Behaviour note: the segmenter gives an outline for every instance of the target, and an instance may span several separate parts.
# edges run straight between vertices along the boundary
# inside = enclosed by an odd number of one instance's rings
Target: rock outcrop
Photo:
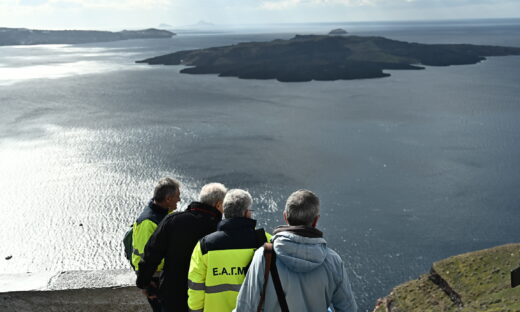
[[[421,312],[426,311],[437,312],[459,312],[492,311],[515,312],[520,311],[520,287],[511,288],[510,272],[520,265],[520,244],[510,244],[493,248],[452,257],[434,263],[429,274],[425,274],[418,279],[403,284],[393,289],[389,296],[379,300],[373,312]]]
[[[339,28],[331,30],[328,34],[331,35],[346,35],[348,32],[345,30],[341,28]]]

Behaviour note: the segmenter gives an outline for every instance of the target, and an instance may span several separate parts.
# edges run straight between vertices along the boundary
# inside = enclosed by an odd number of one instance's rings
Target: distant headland
[[[276,79],[283,82],[301,82],[315,80],[329,80],[375,78],[391,76],[384,69],[425,69],[418,65],[441,66],[475,64],[490,56],[520,55],[520,48],[463,44],[424,44],[404,42],[378,37],[312,35],[298,35],[288,40],[276,40],[268,42],[247,42],[229,46],[183,51],[138,61],[138,63],[194,66],[180,70],[183,74],[217,74],[223,77],[230,76],[245,79]]]
[[[86,43],[105,42],[122,40],[135,39],[170,38],[176,34],[169,31],[156,29],[152,28],[143,30],[137,30],[133,31],[125,30],[118,32],[101,31],[79,30],[36,30],[21,28],[0,28],[0,46],[13,45],[27,45],[50,44],[73,44]]]

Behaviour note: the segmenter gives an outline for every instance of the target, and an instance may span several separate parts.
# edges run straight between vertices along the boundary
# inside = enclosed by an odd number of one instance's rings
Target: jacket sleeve
[[[195,247],[192,254],[190,264],[188,275],[188,304],[190,311],[203,311],[204,307],[205,291],[205,286],[207,267],[207,254],[203,255],[201,249],[200,240]]]
[[[232,311],[239,312],[247,312],[256,311],[260,300],[260,296],[264,282],[264,272],[265,268],[263,252],[263,247],[260,247],[255,253],[245,278],[238,295],[236,308]]]
[[[357,312],[357,306],[348,276],[344,266],[342,262],[341,267],[341,278],[337,287],[333,294],[332,300],[332,304],[335,312]]]
[[[133,229],[132,246],[133,244],[132,263],[136,271],[140,270],[139,269],[139,263],[144,253],[144,249],[146,244],[156,229],[158,225],[150,220],[146,219],[138,224],[134,223]]]
[[[172,223],[167,221],[171,218],[165,218],[159,225],[146,244],[144,250],[144,254],[139,263],[136,283],[137,287],[143,289],[149,286],[153,275],[164,257],[165,257],[169,241],[168,228]]]

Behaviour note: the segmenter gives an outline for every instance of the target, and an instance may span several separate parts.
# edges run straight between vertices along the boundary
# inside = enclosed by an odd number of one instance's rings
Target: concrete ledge
[[[130,270],[111,270],[109,271],[73,271],[69,272],[10,274],[0,275],[0,311],[10,312],[69,311],[151,311],[145,297],[141,293],[139,289],[134,286],[135,274]]]

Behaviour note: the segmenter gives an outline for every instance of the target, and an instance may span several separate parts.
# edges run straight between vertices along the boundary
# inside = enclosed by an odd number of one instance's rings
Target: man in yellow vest
[[[199,201],[191,202],[185,211],[172,213],[165,217],[148,241],[145,247],[143,256],[140,263],[136,281],[137,287],[143,289],[149,298],[159,296],[162,312],[183,312],[188,310],[188,271],[192,253],[195,246],[200,239],[216,230],[218,223],[222,220],[223,200],[228,189],[220,183],[210,183],[203,186],[199,195]],[[163,272],[161,275],[159,288],[153,283],[152,276],[164,258]]]
[[[251,207],[252,203],[251,195],[246,191],[238,189],[232,189],[226,195],[223,203],[224,219],[219,223],[217,231],[202,238],[196,245],[192,254],[188,276],[188,304],[190,311],[221,312],[232,311],[236,304],[236,298],[246,274],[250,262],[256,249],[269,240],[271,236],[262,229],[255,230],[256,220],[251,219],[252,213]]]
[[[139,270],[139,264],[144,253],[145,246],[148,241],[156,229],[159,223],[171,212],[177,209],[177,204],[180,199],[180,183],[176,180],[169,178],[163,178],[158,183],[154,191],[153,197],[133,225],[132,243],[133,247],[132,264],[137,274]],[[158,299],[153,297],[148,300],[154,312],[160,312],[161,307]],[[160,273],[162,272],[164,260],[157,268],[152,280],[158,287]]]

